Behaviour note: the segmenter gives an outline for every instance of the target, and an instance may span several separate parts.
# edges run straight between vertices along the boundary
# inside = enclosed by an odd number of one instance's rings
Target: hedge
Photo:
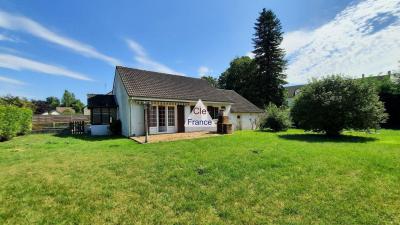
[[[0,106],[0,141],[4,141],[9,140],[17,135],[22,135],[26,134],[30,132],[32,127],[32,110],[25,108],[20,108],[13,106]]]

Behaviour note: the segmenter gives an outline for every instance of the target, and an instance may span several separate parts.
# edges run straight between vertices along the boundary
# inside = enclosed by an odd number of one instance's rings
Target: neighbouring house
[[[89,106],[85,106],[83,109],[83,115],[91,116],[90,115],[90,111],[88,107]]]
[[[42,113],[41,115],[60,115],[60,113],[55,110],[50,110],[52,111]]]
[[[107,94],[92,94],[88,95],[88,108],[91,112],[91,131],[93,135],[105,134],[109,133],[108,129],[110,122],[120,119],[121,123],[123,136],[140,136],[145,134],[145,106],[148,105],[147,116],[148,130],[150,134],[202,131],[213,131],[217,128],[190,128],[184,126],[185,121],[198,100],[201,99],[206,107],[211,117],[216,121],[220,112],[229,117],[230,121],[233,125],[233,130],[248,129],[256,129],[259,118],[263,111],[234,91],[218,89],[211,86],[205,80],[189,77],[142,70],[117,66],[115,72],[113,87],[112,92]]]
[[[75,114],[75,110],[71,107],[56,107],[56,111],[61,114]]]
[[[301,88],[306,85],[292,85],[294,86],[289,86],[285,87],[285,88],[287,92],[287,97],[288,105],[289,107],[293,105],[294,100],[295,96],[296,96],[301,92]]]
[[[56,109],[54,110],[50,110],[52,111],[42,113],[41,115],[54,115],[71,114],[75,114],[75,110],[71,107],[56,107]]]

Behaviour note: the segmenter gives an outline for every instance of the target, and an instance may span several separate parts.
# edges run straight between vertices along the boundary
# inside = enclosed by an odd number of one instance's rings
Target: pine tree
[[[255,29],[256,31],[253,39],[255,59],[258,68],[256,78],[254,81],[253,88],[259,99],[253,103],[260,107],[264,107],[270,103],[272,103],[278,106],[285,104],[285,93],[283,85],[285,84],[286,75],[283,73],[286,67],[287,62],[284,58],[285,54],[284,50],[280,46],[283,39],[282,35],[283,35],[281,23],[274,13],[270,10],[263,9],[255,25]]]

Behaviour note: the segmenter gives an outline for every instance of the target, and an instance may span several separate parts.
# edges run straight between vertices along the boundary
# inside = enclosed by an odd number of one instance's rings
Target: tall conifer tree
[[[257,102],[253,103],[260,107],[264,107],[270,103],[273,103],[278,106],[285,104],[285,91],[283,86],[285,83],[286,75],[283,73],[286,67],[287,62],[284,58],[285,54],[284,50],[280,47],[283,37],[282,27],[280,21],[272,11],[270,10],[263,9],[255,25],[255,29],[256,31],[253,38],[255,59],[257,66],[257,74],[253,86],[255,92],[258,97]]]

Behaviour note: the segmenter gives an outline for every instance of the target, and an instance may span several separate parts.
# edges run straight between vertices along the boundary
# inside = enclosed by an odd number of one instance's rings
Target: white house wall
[[[139,136],[144,135],[144,106],[140,104],[135,103],[133,100],[130,105],[131,107],[131,132],[130,136]]]
[[[257,113],[230,113],[229,115],[229,119],[233,126],[233,129],[236,130],[253,130],[257,128],[256,125],[258,124],[261,114]],[[236,118],[239,116],[240,116],[240,118]]]
[[[130,105],[128,96],[124,86],[123,85],[119,76],[116,70],[116,73],[114,77],[114,81],[113,94],[115,95],[118,106],[118,111],[120,122],[121,120],[122,135],[126,136],[130,136],[129,131],[130,120],[129,122],[130,109],[129,107]]]

